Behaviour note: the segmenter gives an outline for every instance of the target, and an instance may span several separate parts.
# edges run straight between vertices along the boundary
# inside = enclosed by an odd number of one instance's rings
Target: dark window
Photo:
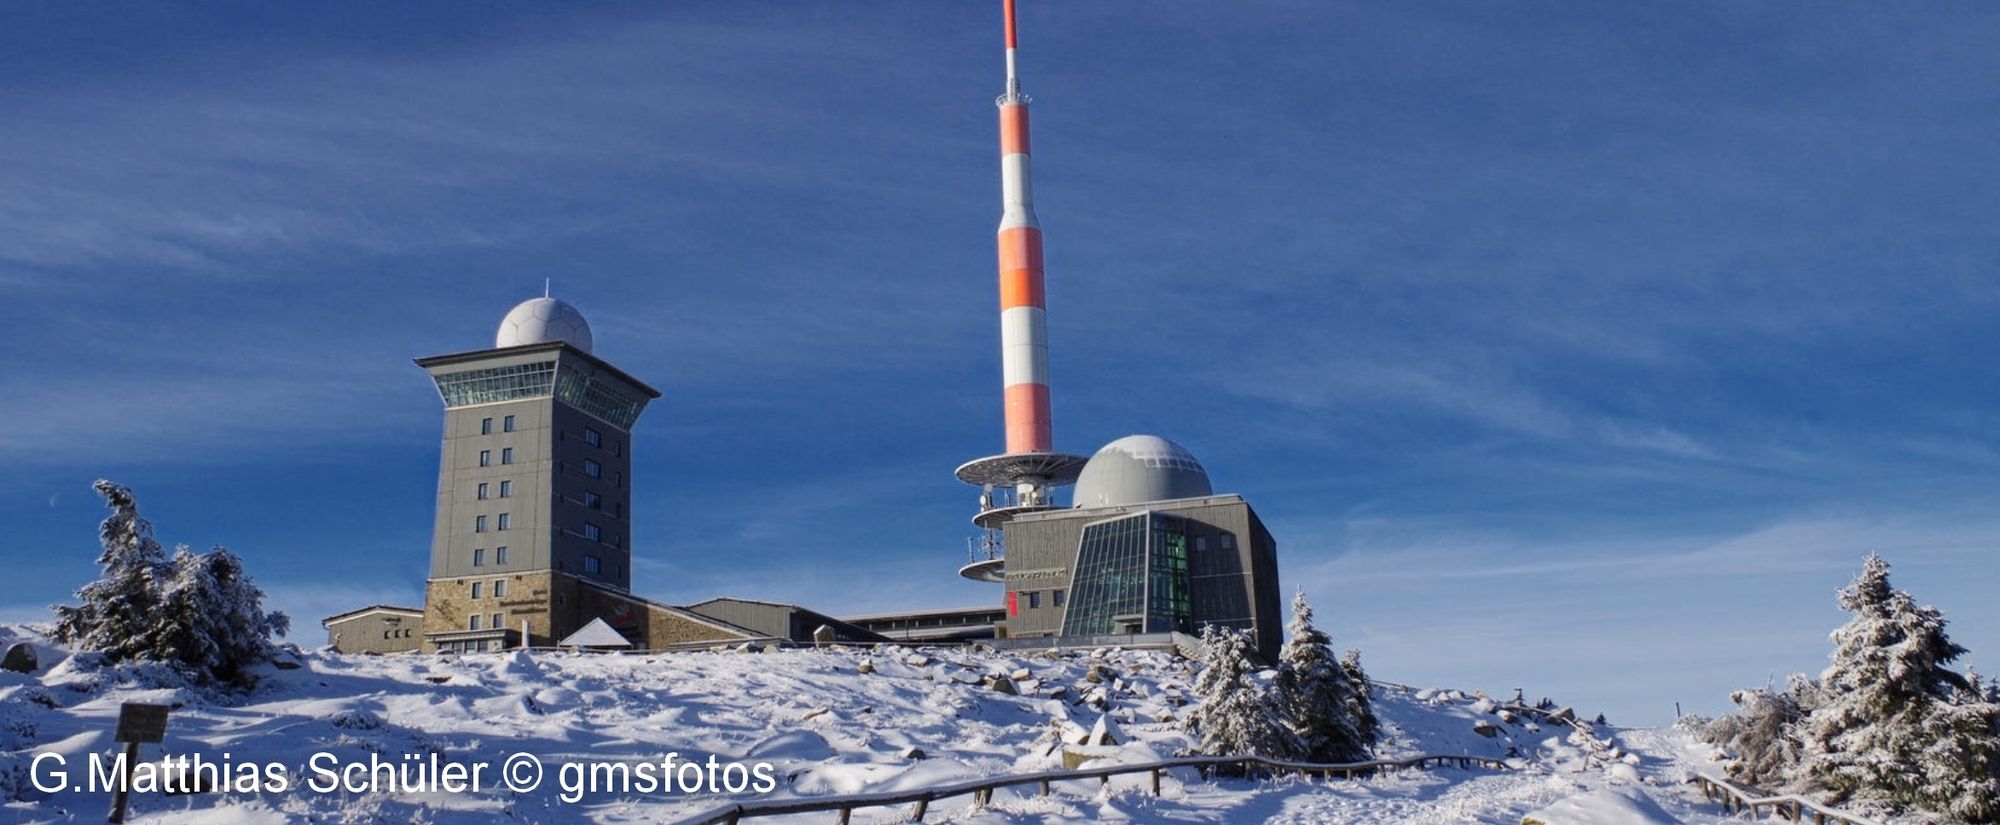
[[[584,430],[584,439],[590,446],[601,446],[601,436],[599,432],[587,426]]]
[[[481,629],[481,622],[482,618],[479,614],[474,614],[469,617],[468,624],[468,629],[473,630],[477,630]]]
[[[499,496],[503,498],[511,497],[514,483],[510,480],[504,480],[500,483]]]
[[[515,415],[508,415],[504,417],[503,424],[503,432],[513,432],[515,429]]]
[[[483,515],[479,515],[475,517],[475,532],[485,532],[487,528],[487,516]]]
[[[1223,549],[1227,550],[1236,548],[1233,534],[1229,533],[1224,533],[1219,536],[1219,546]]]
[[[489,488],[489,484],[482,482],[477,485],[476,499],[480,500],[484,500],[488,498]]]
[[[484,566],[486,550],[482,548],[478,548],[473,551],[472,562],[474,566]]]
[[[1041,592],[1037,591],[1031,591],[1027,593],[1027,607],[1033,609],[1041,607]]]
[[[591,509],[601,509],[601,497],[597,493],[589,491],[585,491],[582,498],[584,506]]]
[[[495,565],[505,565],[507,562],[508,550],[507,546],[499,546],[495,548]]]
[[[595,574],[600,572],[601,568],[601,562],[598,557],[591,555],[586,555],[583,559],[583,571],[587,574]]]
[[[502,579],[497,579],[492,582],[491,592],[494,598],[501,598],[505,596],[506,592],[506,580]]]
[[[501,458],[501,463],[504,465],[513,464],[513,448],[509,447],[502,449]]]
[[[1061,607],[1065,606],[1065,601],[1066,591],[1060,589],[1052,591],[1052,607]]]
[[[476,600],[482,598],[482,583],[478,582],[472,582],[470,588],[470,598]]]
[[[498,517],[497,529],[504,531],[510,528],[510,513],[501,513]]]
[[[483,467],[491,465],[491,450],[480,450],[478,461],[479,466]]]
[[[601,532],[598,525],[586,522],[583,526],[583,535],[587,540],[596,541],[601,538]]]
[[[493,419],[489,417],[482,419],[481,427],[481,434],[491,434],[492,430]]]
[[[593,478],[601,478],[602,474],[601,464],[593,460],[587,459],[584,462],[584,472],[586,476]]]

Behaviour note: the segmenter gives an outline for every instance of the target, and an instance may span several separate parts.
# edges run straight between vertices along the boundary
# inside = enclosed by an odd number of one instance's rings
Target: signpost
[[[138,758],[139,745],[143,743],[158,743],[163,741],[170,708],[165,705],[138,703],[123,703],[120,709],[114,740],[125,744],[124,757],[119,763],[118,782],[115,788],[112,808],[107,819],[115,825],[124,822],[127,808],[131,773]]]

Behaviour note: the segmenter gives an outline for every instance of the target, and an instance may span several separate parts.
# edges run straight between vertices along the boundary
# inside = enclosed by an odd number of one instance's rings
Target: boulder
[[[903,758],[911,760],[922,760],[927,758],[927,753],[918,747],[913,746],[904,750],[901,754]]]
[[[857,672],[864,674],[870,674],[875,672],[875,667],[871,660],[864,659],[857,665]]]
[[[38,658],[32,646],[26,642],[18,642],[7,647],[4,656],[0,656],[0,669],[21,673],[32,673],[39,668]]]
[[[833,645],[837,640],[837,635],[833,628],[827,625],[821,625],[812,632],[812,641],[816,646],[825,647]]]
[[[986,686],[997,692],[1012,695],[1019,695],[1020,691],[1013,680],[1005,676],[996,675],[986,680]]]
[[[1473,731],[1479,735],[1488,738],[1493,738],[1497,736],[1499,732],[1498,727],[1487,721],[1482,720],[1477,722],[1473,725]]]

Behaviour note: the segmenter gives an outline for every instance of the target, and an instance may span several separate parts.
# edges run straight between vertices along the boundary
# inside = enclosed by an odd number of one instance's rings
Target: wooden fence
[[[996,789],[1035,783],[1041,796],[1050,794],[1052,782],[1095,779],[1105,786],[1113,776],[1149,772],[1151,794],[1160,795],[1163,774],[1170,769],[1194,767],[1205,775],[1217,767],[1235,767],[1248,774],[1254,767],[1275,775],[1319,776],[1325,780],[1337,775],[1347,778],[1384,771],[1446,767],[1507,769],[1504,760],[1475,756],[1425,755],[1398,760],[1381,760],[1353,763],[1313,763],[1238,756],[1199,756],[1133,764],[999,776],[912,791],[733,803],[680,820],[673,825],[734,825],[741,819],[798,813],[837,812],[840,824],[847,825],[854,809],[912,804],[911,821],[922,821],[932,801],[970,795],[975,805],[987,805]]]
[[[1747,812],[1756,817],[1766,812],[1785,817],[1793,822],[1805,822],[1809,816],[1815,825],[1835,823],[1842,825],[1878,825],[1874,821],[1826,807],[1797,795],[1764,796],[1721,779],[1703,774],[1696,774],[1691,781],[1698,785],[1707,799],[1720,804],[1731,813]]]

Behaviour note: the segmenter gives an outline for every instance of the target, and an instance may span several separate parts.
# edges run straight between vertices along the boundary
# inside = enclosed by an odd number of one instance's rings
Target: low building
[[[372,653],[379,654],[408,652],[420,649],[423,642],[421,631],[424,612],[421,608],[404,607],[378,604],[325,618],[321,622],[327,633],[328,645],[340,653]]]
[[[895,641],[917,643],[959,643],[994,639],[997,634],[997,628],[1005,622],[1006,614],[1003,608],[982,606],[980,607],[884,613],[843,617],[845,621]]]
[[[852,623],[796,605],[731,597],[719,597],[685,607],[687,611],[737,627],[746,628],[768,639],[799,644],[815,642],[814,632],[822,626],[833,630],[834,641],[849,643],[877,643],[890,641],[887,637]]]

